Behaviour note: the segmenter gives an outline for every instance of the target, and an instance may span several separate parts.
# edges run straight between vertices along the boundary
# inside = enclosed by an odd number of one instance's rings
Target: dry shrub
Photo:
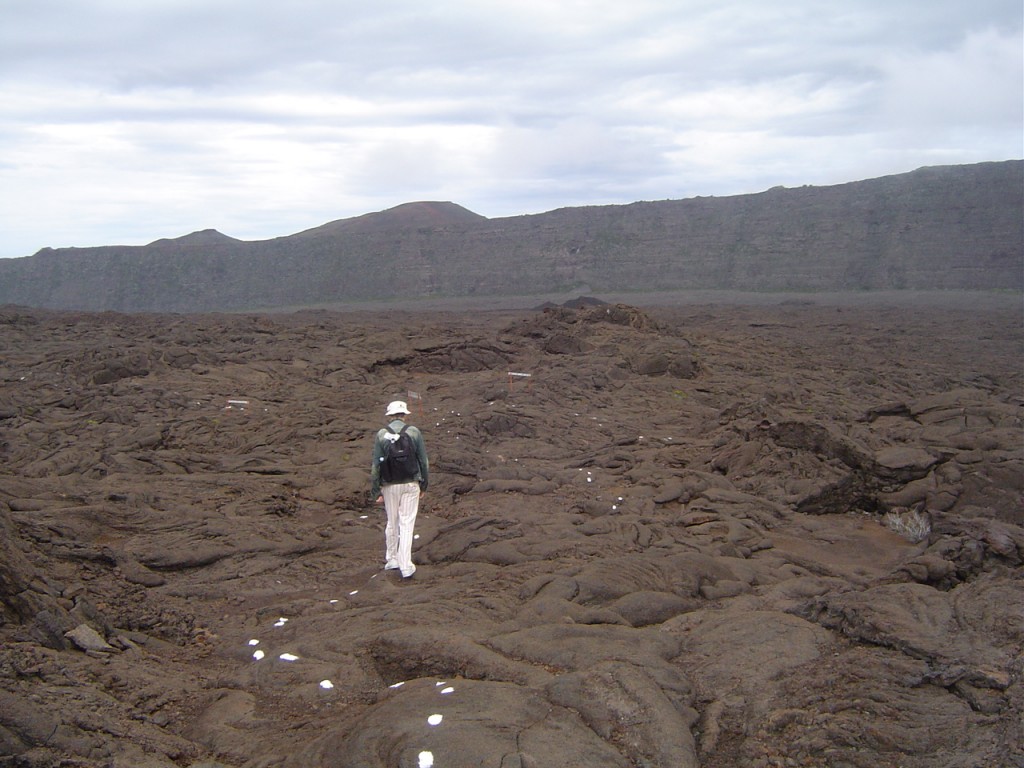
[[[916,543],[927,539],[931,532],[931,523],[927,515],[917,510],[907,510],[895,509],[885,513],[884,524],[890,529],[911,541]]]

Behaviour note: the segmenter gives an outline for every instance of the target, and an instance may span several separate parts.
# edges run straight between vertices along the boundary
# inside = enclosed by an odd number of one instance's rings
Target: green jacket
[[[380,475],[380,464],[383,459],[386,446],[389,441],[385,437],[388,433],[388,428],[382,428],[376,434],[374,442],[371,472],[371,497],[375,499],[380,495],[381,484]],[[414,481],[419,483],[421,491],[426,491],[429,479],[429,463],[423,437],[421,432],[415,425],[409,425],[407,433],[415,443],[419,469]],[[393,432],[398,432],[405,426],[405,422],[400,419],[394,419],[388,426]]]

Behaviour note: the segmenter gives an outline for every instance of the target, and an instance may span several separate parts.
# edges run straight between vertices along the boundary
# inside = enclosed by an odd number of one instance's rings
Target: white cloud
[[[1020,130],[1024,110],[1024,69],[1022,65],[1021,37],[990,28],[968,34],[955,48],[920,52],[896,52],[884,60],[885,82],[883,93],[884,116],[894,128],[904,132],[924,130],[955,128],[980,124],[996,128]]]
[[[233,0],[80,0],[7,0],[0,34],[0,256],[28,255],[43,246],[143,243],[211,226],[245,240],[272,237],[415,199],[449,199],[492,217],[577,205],[758,191],[776,185],[827,184],[910,170],[921,165],[1007,159],[1022,156],[1022,35],[1020,2],[935,0],[923,14],[919,2],[859,0],[828,8],[809,0],[633,0],[437,2],[304,0],[278,5]]]

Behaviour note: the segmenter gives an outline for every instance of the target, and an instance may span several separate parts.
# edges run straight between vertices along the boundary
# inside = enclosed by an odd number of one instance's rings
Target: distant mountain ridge
[[[205,247],[228,243],[239,243],[244,242],[225,235],[214,229],[197,231],[181,237],[172,239],[165,238],[152,242],[149,246],[174,246]]]
[[[30,257],[0,260],[0,303],[62,309],[189,312],[250,310],[414,298],[482,297],[567,292],[631,292],[708,289],[742,291],[1024,290],[1024,160],[928,168],[908,173],[826,187],[774,188],[758,194],[558,209],[541,214],[489,219],[451,202],[413,202],[265,241],[241,241],[210,229],[141,246],[45,249]]]

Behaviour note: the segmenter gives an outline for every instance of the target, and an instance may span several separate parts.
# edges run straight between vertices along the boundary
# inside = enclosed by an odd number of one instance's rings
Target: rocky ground
[[[838,303],[815,298],[750,304],[601,305],[501,311],[323,312],[241,316],[78,314],[0,307],[0,766],[194,768],[644,766],[648,767],[805,766],[896,768],[1024,766],[1024,595],[1021,566],[1024,555],[1024,333],[1019,295],[970,302]],[[414,580],[383,571],[383,512],[367,498],[371,436],[394,398],[409,399],[432,456],[432,480],[418,517]]]

